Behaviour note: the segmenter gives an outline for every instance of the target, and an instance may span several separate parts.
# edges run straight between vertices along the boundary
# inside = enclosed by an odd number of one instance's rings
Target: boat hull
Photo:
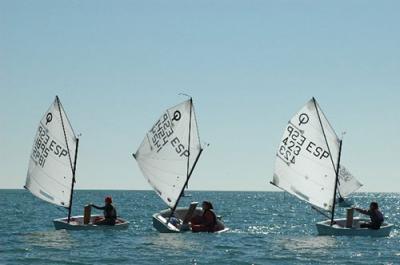
[[[108,225],[97,225],[93,224],[96,218],[102,217],[98,215],[92,215],[91,219],[89,224],[84,224],[83,221],[83,216],[74,216],[70,218],[70,222],[68,224],[68,218],[60,218],[53,220],[54,225],[56,230],[64,229],[69,230],[93,230],[114,229],[127,229],[129,226],[129,222],[126,220],[121,218],[117,218],[117,220],[116,224],[112,226]]]
[[[174,215],[174,219],[170,220],[167,225],[167,221],[171,213],[171,209],[167,209],[153,215],[153,226],[158,232],[163,233],[181,233],[191,231],[189,224],[183,225],[181,224],[181,220],[183,220],[189,208],[180,207],[175,210]],[[225,227],[224,223],[222,221],[218,216],[217,221],[217,225],[218,227],[216,233],[220,233],[228,231],[229,229]],[[204,212],[200,208],[196,208],[192,216],[200,215]]]
[[[360,236],[381,237],[385,237],[389,236],[393,225],[385,223],[381,226],[381,228],[377,230],[365,228],[360,228],[360,224],[364,222],[368,222],[370,220],[363,218],[359,218],[357,217],[353,219],[353,224],[351,228],[346,228],[346,219],[344,218],[334,220],[336,223],[330,227],[330,220],[319,222],[316,225],[318,231],[318,235],[325,236]]]

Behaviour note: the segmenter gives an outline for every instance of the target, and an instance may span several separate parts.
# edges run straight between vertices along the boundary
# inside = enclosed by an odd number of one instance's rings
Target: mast
[[[79,138],[77,138],[76,141],[76,149],[74,161],[73,174],[72,183],[71,187],[70,198],[68,212],[68,224],[70,221],[71,214],[72,208],[73,196],[75,180],[76,165],[77,161],[78,149],[79,142]]]
[[[338,157],[336,173],[335,184],[333,199],[333,204],[331,214],[331,221],[330,225],[332,226],[334,222],[334,215],[336,200],[336,194],[337,190],[338,180],[340,165],[341,154],[342,144],[342,140],[340,140],[339,145],[339,153]]]
[[[190,112],[189,129],[188,145],[189,155],[187,161],[187,180],[185,184],[185,189],[183,189],[182,197],[183,196],[185,196],[185,194],[184,190],[189,188],[188,187],[189,169],[190,155],[190,147],[191,133],[191,129],[192,111],[192,106],[193,104],[192,97],[190,97]]]
[[[331,153],[330,147],[328,143],[326,135],[321,119],[317,103],[314,97],[313,96],[313,101],[321,127],[325,142],[327,146],[329,154],[330,154],[330,159],[332,163],[333,168],[335,171],[335,184],[333,198],[333,204],[331,212],[331,221],[330,225],[332,226],[334,222],[334,213],[335,209],[336,197],[338,181],[340,162],[342,144],[342,140],[339,141],[339,152],[337,164],[336,168]]]
[[[180,199],[184,193],[184,191],[188,184],[189,179],[198,160],[201,154],[202,150],[202,148],[196,158],[196,159],[192,168],[189,173],[190,162],[190,158],[191,152],[190,152],[191,132],[191,127],[192,115],[192,111],[193,101],[191,96],[190,98],[190,108],[189,125],[188,144],[188,152],[189,152],[187,160],[187,172],[185,185],[183,187],[175,204],[167,221],[167,224],[174,213],[178,204]]]
[[[319,112],[317,103],[315,98],[313,97],[312,99],[314,104],[321,127],[325,142],[327,146],[329,154],[332,154],[331,153],[330,146],[329,146],[326,135],[321,119],[320,114]],[[330,159],[334,170],[336,170],[334,162],[332,156],[330,155]]]
[[[190,110],[189,123],[189,127],[188,144],[188,148],[189,154],[187,160],[187,179],[185,185],[186,188],[188,184],[189,173],[190,159],[190,152],[191,154],[190,149],[191,134],[191,130],[192,112],[192,106],[193,104],[191,96],[190,99]]]
[[[78,149],[79,140],[80,139],[76,138],[76,148],[75,153],[74,164],[72,164],[70,150],[66,134],[63,117],[62,112],[62,107],[58,96],[56,96],[56,99],[60,115],[60,118],[65,140],[66,146],[68,151],[68,155],[72,172],[72,178],[71,189],[69,205],[68,210],[68,223],[70,222],[70,218],[71,214],[72,206],[73,193],[75,181],[75,172],[77,159]]]
[[[191,176],[198,161],[202,152],[203,152],[203,149],[200,149],[200,151],[196,159],[192,168],[193,169],[191,169],[184,186],[183,187],[177,200],[174,206],[171,211],[171,213],[167,221],[167,225],[168,224],[170,219],[174,213],[176,209],[180,199],[182,196],[184,192],[186,186]]]

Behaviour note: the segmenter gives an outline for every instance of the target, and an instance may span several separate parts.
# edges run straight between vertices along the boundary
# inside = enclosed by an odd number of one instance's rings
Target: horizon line
[[[273,191],[275,190],[201,190],[194,189],[192,190],[186,190],[190,192],[192,191],[195,192],[280,192],[285,193],[285,191],[279,190]],[[103,189],[99,188],[101,189],[76,189],[73,191],[153,191],[155,190],[149,189]],[[357,191],[352,194],[363,193],[400,193],[400,192],[392,191]],[[0,191],[7,190],[26,190],[23,188],[0,188]]]

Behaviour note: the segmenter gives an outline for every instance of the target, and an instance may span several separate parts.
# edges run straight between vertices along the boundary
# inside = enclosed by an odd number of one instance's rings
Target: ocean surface
[[[151,215],[166,207],[153,191],[76,191],[73,210],[74,215],[83,214],[83,206],[90,202],[101,205],[105,195],[112,195],[119,214],[131,222],[129,230],[121,231],[56,231],[53,226],[52,219],[66,216],[66,211],[37,199],[26,190],[0,190],[0,264],[148,264],[378,264],[400,264],[400,193],[357,193],[352,197],[358,206],[367,207],[370,201],[375,200],[379,202],[388,222],[396,224],[389,238],[338,237],[317,236],[315,222],[326,219],[306,204],[283,192],[209,192],[189,191],[192,197],[182,198],[180,205],[187,205],[192,201],[211,200],[217,213],[222,216],[230,231],[220,234],[203,233],[161,234],[153,229]],[[344,215],[344,208],[338,208],[338,216]]]

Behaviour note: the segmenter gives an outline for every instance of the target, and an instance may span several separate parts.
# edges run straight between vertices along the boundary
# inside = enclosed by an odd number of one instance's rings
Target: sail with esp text
[[[71,187],[73,179],[73,163],[76,153],[76,143],[77,139],[66,114],[58,97],[56,97],[54,101],[41,119],[36,133],[30,158],[25,186],[32,194],[43,200],[53,204],[68,208],[70,204]]]
[[[333,206],[334,202],[333,198],[335,189],[337,162],[339,153],[339,139],[320,107],[314,98],[313,98],[295,114],[289,122],[285,129],[276,154],[275,167],[272,184],[317,207],[327,210],[331,210]]]
[[[134,155],[141,170],[143,175],[156,192],[167,205],[173,209],[180,197],[191,171],[195,165],[202,148],[200,142],[194,107],[191,98],[173,107],[166,110],[147,133],[136,153]]]

